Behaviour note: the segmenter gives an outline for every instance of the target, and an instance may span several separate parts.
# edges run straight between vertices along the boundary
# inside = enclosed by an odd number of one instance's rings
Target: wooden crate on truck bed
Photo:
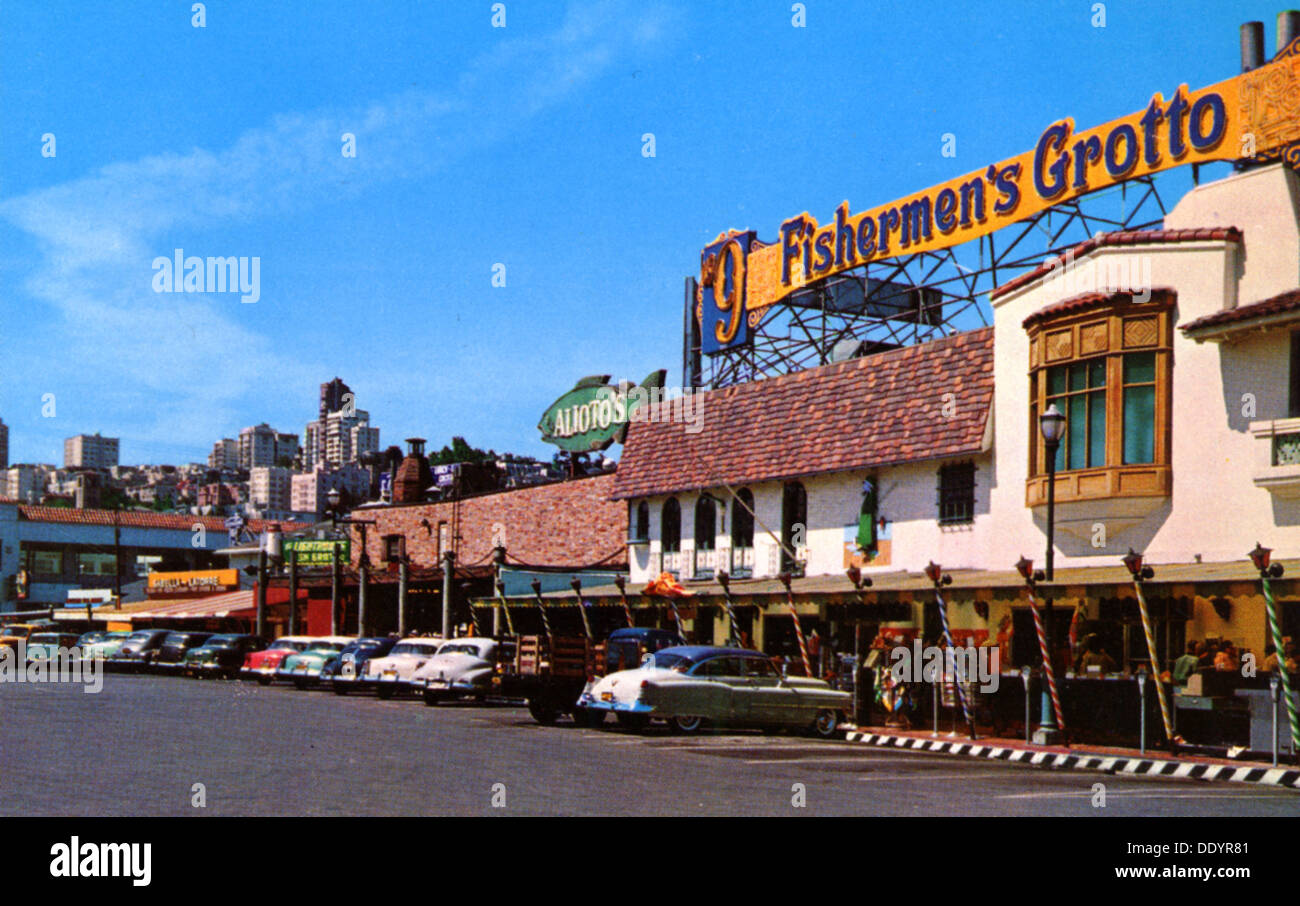
[[[597,662],[596,647],[583,636],[554,636],[549,643],[545,635],[520,636],[516,664],[519,675],[543,675],[585,677],[593,671]]]

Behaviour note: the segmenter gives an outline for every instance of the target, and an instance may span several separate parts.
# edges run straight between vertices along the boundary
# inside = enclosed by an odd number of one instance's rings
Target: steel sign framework
[[[846,201],[821,225],[807,211],[782,223],[775,242],[763,242],[751,230],[720,233],[701,253],[700,278],[687,280],[683,344],[683,385],[718,388],[985,326],[992,321],[984,295],[996,286],[1102,232],[1149,229],[1161,225],[1167,210],[1156,184],[1172,170],[1190,163],[1196,180],[1199,165],[1218,161],[1244,168],[1279,161],[1300,170],[1300,37],[1295,37],[1266,64],[1196,92],[1180,85],[1167,102],[1157,93],[1144,109],[1099,127],[1075,133],[1072,119],[1058,120],[1044,130],[1035,149],[884,206],[853,212]]]

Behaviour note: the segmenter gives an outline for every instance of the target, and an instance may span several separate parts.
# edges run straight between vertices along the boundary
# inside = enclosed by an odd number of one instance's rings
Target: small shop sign
[[[338,559],[341,564],[350,561],[350,540],[323,540],[291,539],[283,542],[284,558],[288,558],[290,551],[296,551],[296,561],[299,566],[329,566],[333,564],[334,550],[338,548]]]

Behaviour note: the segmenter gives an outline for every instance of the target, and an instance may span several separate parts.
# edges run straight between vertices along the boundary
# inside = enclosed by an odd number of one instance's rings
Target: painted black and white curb
[[[1059,753],[1001,746],[982,745],[977,742],[930,739],[849,730],[846,737],[848,741],[883,747],[983,758],[1044,767],[1086,770],[1136,776],[1141,775],[1251,783],[1300,789],[1300,769],[1288,768],[1237,767],[1226,765],[1163,759]]]

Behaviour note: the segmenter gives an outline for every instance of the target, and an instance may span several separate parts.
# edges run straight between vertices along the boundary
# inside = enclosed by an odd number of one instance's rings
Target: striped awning
[[[255,593],[252,588],[199,598],[156,599],[126,605],[108,615],[116,619],[128,620],[147,619],[203,619],[254,615],[256,611]]]

